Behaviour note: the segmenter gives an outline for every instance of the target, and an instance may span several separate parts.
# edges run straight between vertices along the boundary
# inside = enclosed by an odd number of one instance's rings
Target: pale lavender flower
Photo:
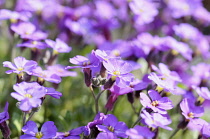
[[[159,127],[163,128],[167,130],[171,130],[173,129],[167,126],[168,125],[172,122],[168,115],[167,114],[163,115],[162,115],[158,113],[153,113],[149,114],[146,110],[143,110],[141,114],[140,114],[143,119],[143,121],[142,122],[151,127],[155,128]]]
[[[45,87],[41,86],[36,82],[29,83],[25,82],[20,82],[22,83],[16,84],[13,87],[13,89],[17,92],[12,92],[11,95],[13,97],[19,101],[20,101],[20,103],[19,108],[23,111],[28,111],[41,105],[42,101],[41,98],[42,98],[46,95],[46,91]]]
[[[14,11],[11,11],[7,9],[1,9],[0,12],[0,20],[8,20],[8,19],[13,23],[19,22],[18,21],[18,20],[27,21],[28,21],[29,17],[30,19],[31,14],[28,13],[26,14]]]
[[[19,74],[23,72],[25,72],[30,75],[32,74],[32,70],[36,68],[37,64],[38,63],[32,60],[27,60],[23,57],[19,56],[20,57],[16,57],[14,60],[14,64],[8,61],[3,62],[3,67],[7,67],[13,69],[11,70],[6,71],[7,74],[15,73]]]
[[[58,99],[62,96],[62,93],[61,93],[57,91],[53,88],[51,88],[45,87],[46,91],[46,95],[50,95],[50,96],[55,98]]]
[[[155,133],[151,131],[150,130],[148,127],[144,127],[137,125],[133,128],[131,128],[126,131],[126,135],[127,135],[132,139],[146,139],[154,137]]]
[[[208,88],[206,87],[197,87],[193,86],[193,87],[198,94],[200,96],[205,99],[210,100],[210,92]]]
[[[202,116],[204,113],[204,109],[203,107],[195,106],[195,105],[194,101],[185,98],[185,100],[184,98],[180,104],[180,107],[182,111],[182,116],[183,114],[185,118],[191,120],[195,119]]]
[[[118,137],[114,134],[109,132],[101,132],[101,134],[100,132],[96,138],[97,139],[119,139],[121,138],[116,138]]]
[[[141,93],[140,96],[140,101],[143,106],[147,108],[151,108],[154,112],[157,112],[161,114],[165,114],[168,112],[165,110],[169,110],[173,108],[172,101],[167,97],[161,97],[159,93],[153,90],[149,90],[148,93],[150,97],[150,99],[145,93]]]
[[[9,103],[7,101],[6,104],[4,108],[4,111],[0,113],[0,124],[5,121],[9,119],[9,115],[8,110]]]
[[[140,0],[132,0],[129,4],[131,10],[134,14],[135,16],[136,14],[136,19],[135,19],[138,25],[142,25],[150,23],[154,20],[154,18],[158,13],[158,11],[154,4],[150,1]]]
[[[17,44],[17,47],[26,47],[34,49],[35,48],[39,49],[43,49],[47,48],[47,47],[46,43],[44,43],[40,41],[33,41],[29,40],[31,41],[27,41],[20,44]]]
[[[61,77],[65,77],[70,76],[74,77],[77,76],[77,73],[73,71],[69,71],[64,68],[66,67],[58,64],[55,65],[46,67],[48,68],[47,69],[47,70],[53,72],[57,75]]]
[[[46,44],[55,51],[53,51],[54,54],[63,53],[69,53],[71,51],[71,47],[70,47],[64,42],[58,38],[57,37],[56,41],[50,40],[49,39],[45,40]]]
[[[40,67],[35,67],[37,68],[33,70],[33,74],[31,75],[39,77],[39,79],[44,80],[55,83],[60,83],[61,82],[61,78],[56,74],[54,74],[56,73],[48,70],[42,70],[42,68]]]
[[[9,103],[7,101],[6,104],[4,108],[4,111],[0,113],[0,127],[2,134],[4,138],[9,138],[9,137],[11,133],[10,129],[6,121],[7,120],[9,119],[8,107]]]
[[[11,26],[11,30],[15,32],[16,33],[21,36],[22,39],[36,40],[40,40],[45,39],[47,38],[47,34],[41,31],[37,31],[35,25],[29,22],[19,22],[21,23],[14,24]]]
[[[54,122],[50,121],[45,122],[42,126],[40,131],[38,131],[38,128],[35,122],[31,121],[29,121],[26,123],[27,124],[23,126],[22,130],[25,134],[20,136],[20,139],[47,139],[52,138],[56,136],[57,129],[55,125],[54,126]]]

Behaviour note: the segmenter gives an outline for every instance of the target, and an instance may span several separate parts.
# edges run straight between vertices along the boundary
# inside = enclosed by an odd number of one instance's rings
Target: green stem
[[[180,130],[180,128],[176,128],[176,129],[173,133],[169,138],[170,139],[172,139],[176,133]]]
[[[95,109],[97,115],[98,112],[98,106],[96,104],[96,97],[93,89],[92,86],[89,87],[90,89],[95,102]]]
[[[29,116],[29,117],[26,122],[27,123],[33,116],[35,112],[36,111],[32,111]]]
[[[99,106],[98,105],[99,99],[102,94],[105,90],[102,90],[97,96],[95,100],[96,109],[96,113],[98,113],[99,109]]]
[[[133,127],[138,124],[138,121],[139,123],[142,118],[141,119],[140,115],[136,121],[132,126]]]

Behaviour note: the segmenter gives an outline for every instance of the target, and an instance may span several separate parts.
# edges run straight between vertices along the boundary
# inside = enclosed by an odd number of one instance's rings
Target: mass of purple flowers
[[[17,138],[24,139],[118,139],[124,138],[131,139],[181,138],[195,131],[194,138],[205,139],[210,137],[209,101],[210,97],[210,21],[210,9],[208,0],[88,0],[17,0],[13,3],[5,0],[0,0],[0,33],[8,44],[10,53],[2,62],[5,72],[4,78],[9,76],[7,82],[12,84],[7,91],[9,95],[2,99],[0,103],[5,105],[4,110],[0,114],[0,129],[5,139]],[[66,88],[61,88],[62,84],[70,88],[74,80],[80,89],[85,88],[85,92],[79,94],[88,93],[93,103],[87,103],[91,109],[91,115],[88,122],[77,116],[74,120],[80,120],[83,125],[70,122],[68,128],[55,121],[51,121],[52,117],[45,117],[50,113],[56,113],[57,119],[62,119],[63,109],[58,105],[64,103],[68,105],[74,103],[71,99],[65,102],[62,98],[69,93]],[[119,110],[125,115],[127,119],[123,119]],[[82,102],[82,97],[78,97],[77,102]],[[86,115],[84,106],[81,115]],[[20,112],[23,117],[14,117]],[[16,111],[10,111],[11,107],[16,107]],[[61,112],[53,111],[57,106]],[[83,82],[76,79],[82,76]],[[44,114],[42,116],[38,115],[41,110]],[[73,93],[79,93],[73,89]],[[74,111],[79,111],[76,107]]]

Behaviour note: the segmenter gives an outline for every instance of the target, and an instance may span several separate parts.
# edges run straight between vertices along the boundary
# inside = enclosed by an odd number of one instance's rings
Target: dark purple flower
[[[150,130],[148,127],[144,127],[137,125],[133,128],[131,128],[126,131],[126,135],[127,135],[132,139],[146,139],[154,137],[155,133],[151,131]]]
[[[103,121],[103,125],[99,125],[95,126],[99,129],[97,130],[105,132],[111,133],[110,132],[117,136],[117,137],[121,137],[125,138],[128,136],[125,133],[128,128],[124,122],[118,122],[117,118],[113,115],[112,114],[108,114],[106,118]]]
[[[9,103],[7,101],[6,104],[4,108],[4,111],[0,113],[0,127],[2,134],[4,138],[8,138],[10,136],[11,132],[8,125],[6,121],[7,120],[9,119],[8,107]]]
[[[13,87],[13,89],[17,92],[12,92],[11,95],[13,97],[19,101],[20,101],[20,105],[19,108],[23,111],[28,111],[41,105],[42,101],[41,98],[43,98],[46,94],[46,88],[42,86],[41,86],[36,82],[29,83],[25,82],[20,82],[22,83],[16,84]]]
[[[58,38],[57,37],[56,41],[50,40],[49,39],[45,40],[46,44],[51,48],[53,49],[53,54],[64,53],[69,53],[71,51],[71,47],[70,47],[64,42]]]
[[[141,114],[141,116],[143,119],[143,123],[144,123],[150,127],[156,128],[159,127],[163,128],[167,130],[171,130],[173,129],[167,126],[167,125],[171,123],[172,122],[168,115],[166,114],[162,115],[158,113],[153,113],[149,114],[146,110],[143,110]]]
[[[195,106],[195,105],[194,101],[193,101],[189,99],[184,98],[180,104],[180,107],[182,111],[182,113],[185,117],[186,119],[191,120],[195,118],[201,117],[204,113],[204,109],[203,107]]]
[[[4,108],[4,111],[0,113],[0,123],[1,123],[9,119],[8,107],[9,103],[7,101],[6,104]]]
[[[3,62],[3,66],[6,67],[13,69],[11,70],[6,71],[7,74],[15,73],[19,74],[23,72],[25,72],[30,75],[32,74],[32,70],[36,68],[37,64],[36,62],[31,60],[27,60],[23,57],[19,56],[20,57],[16,57],[14,60],[14,64],[8,61]]]
[[[90,135],[91,131],[91,129],[95,127],[97,125],[102,125],[103,124],[103,120],[108,116],[104,115],[104,113],[98,113],[95,117],[93,121],[88,123],[87,126],[85,126],[84,134],[87,136],[88,135]]]
[[[161,114],[165,114],[168,112],[165,110],[169,110],[173,108],[173,106],[171,100],[167,97],[161,97],[159,93],[153,90],[149,90],[148,93],[150,97],[150,99],[145,93],[141,93],[140,96],[140,101],[143,106],[147,108],[151,108],[154,112],[157,112]]]
[[[83,131],[84,127],[80,127],[73,129],[67,132],[62,133],[64,132],[57,132],[56,137],[54,138],[59,139],[80,139],[80,136],[79,136]]]
[[[39,132],[36,124],[36,123],[32,121],[30,121],[26,123],[27,124],[23,126],[22,130],[25,134],[20,136],[20,139],[47,139],[52,138],[56,136],[57,129],[55,125],[54,126],[54,122],[50,121],[45,122],[42,126],[40,131]]]

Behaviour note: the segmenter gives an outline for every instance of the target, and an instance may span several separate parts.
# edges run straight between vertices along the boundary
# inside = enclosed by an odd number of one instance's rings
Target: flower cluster
[[[209,62],[210,56],[210,38],[209,34],[210,14],[208,6],[204,5],[209,1],[195,0],[97,0],[92,1],[80,0],[18,0],[14,3],[4,0],[0,0],[0,25],[2,30],[0,44],[8,44],[9,49],[5,48],[2,54],[8,50],[2,66],[10,69],[4,73],[16,75],[16,82],[11,81],[14,92],[7,88],[9,96],[18,101],[16,104],[23,114],[21,124],[15,121],[21,121],[14,116],[10,119],[8,114],[13,112],[8,107],[8,102],[0,116],[0,128],[4,138],[10,139],[10,133],[15,131],[8,128],[10,127],[22,128],[20,139],[74,139],[85,138],[108,139],[129,138],[133,139],[168,138],[174,137],[179,130],[196,130],[198,138],[210,138],[210,119],[206,116],[208,111],[210,96],[210,66]],[[77,95],[73,94],[62,97],[61,91],[67,91],[67,87],[76,92],[80,92],[84,89],[90,89],[93,101],[84,104],[91,104],[90,108],[91,118],[82,110],[80,114],[88,119],[83,120],[80,116],[75,115],[77,121],[65,122],[69,118],[66,106],[70,104],[72,109],[75,105],[74,111],[79,110],[75,103],[79,101],[84,109],[86,107],[82,104],[88,97],[82,100],[84,93]],[[44,108],[42,118],[35,117],[42,106]],[[117,120],[121,116],[128,119],[127,123]],[[50,101],[46,101],[47,95],[59,100]],[[56,119],[62,119],[67,126],[62,126]],[[34,121],[39,121],[42,126],[40,131]],[[84,86],[75,79],[84,78]],[[82,77],[75,71],[69,70],[81,69]],[[57,118],[48,116],[51,111]],[[55,106],[59,107],[60,111],[53,111]],[[71,80],[61,80],[65,77],[74,79]],[[169,132],[170,134],[165,135],[158,132]],[[10,106],[14,105],[7,96]],[[53,104],[54,101],[65,107]],[[18,136],[12,133],[12,139]],[[7,125],[14,121],[13,126]],[[9,60],[10,55],[13,62]],[[10,120],[7,124],[6,120]]]

